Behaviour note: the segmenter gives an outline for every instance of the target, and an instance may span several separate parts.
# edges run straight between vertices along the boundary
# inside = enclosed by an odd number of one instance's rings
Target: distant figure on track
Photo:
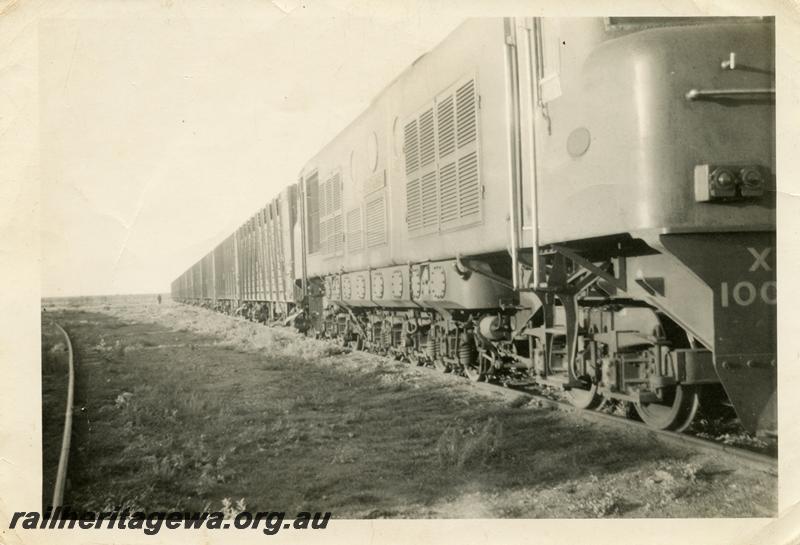
[[[162,297],[159,293],[157,296],[157,299],[159,305],[160,305],[162,301]]]

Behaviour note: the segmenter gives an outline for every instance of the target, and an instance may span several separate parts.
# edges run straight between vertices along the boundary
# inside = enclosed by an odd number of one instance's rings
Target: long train
[[[746,430],[776,434],[775,116],[774,23],[770,18],[611,18],[469,20],[395,79],[362,114],[304,166],[298,179],[172,284],[172,298],[267,322],[280,320],[314,334],[484,380],[514,370],[541,384],[562,388],[575,406],[594,409],[606,398],[630,403],[644,422],[658,429],[685,430],[701,407],[732,406]]]

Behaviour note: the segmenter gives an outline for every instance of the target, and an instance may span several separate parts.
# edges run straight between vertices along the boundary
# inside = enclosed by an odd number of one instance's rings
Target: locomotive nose
[[[775,335],[777,320],[777,306],[774,233],[706,233],[704,234],[662,235],[661,240],[666,250],[674,255],[709,287],[712,295],[709,299],[697,298],[682,305],[682,313],[703,324],[706,338],[700,339],[713,350],[715,370],[744,427],[750,430],[777,431],[777,339]]]

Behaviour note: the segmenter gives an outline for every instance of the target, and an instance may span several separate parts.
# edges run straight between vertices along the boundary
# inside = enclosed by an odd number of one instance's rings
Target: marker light
[[[710,196],[723,198],[736,196],[736,179],[734,173],[728,169],[723,167],[719,167],[712,172],[710,182]]]
[[[699,202],[729,201],[753,197],[759,197],[764,194],[765,178],[764,172],[759,165],[719,165],[701,164],[694,167],[694,178],[695,200]]]
[[[758,168],[752,167],[745,167],[740,170],[739,177],[741,181],[741,195],[744,197],[753,197],[763,195],[764,189],[764,177]]]

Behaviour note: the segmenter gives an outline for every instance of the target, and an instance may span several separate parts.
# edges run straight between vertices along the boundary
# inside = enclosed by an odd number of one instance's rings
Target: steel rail
[[[512,397],[524,396],[539,401],[543,406],[575,414],[579,417],[586,420],[609,425],[643,434],[669,445],[687,447],[704,454],[717,456],[721,455],[730,457],[749,467],[771,475],[778,475],[778,466],[777,459],[771,456],[677,432],[654,429],[642,423],[606,413],[596,411],[580,409],[568,403],[559,401],[514,387],[508,387],[490,383],[472,381],[464,378],[464,382],[470,384],[477,389]],[[418,367],[426,372],[442,375],[440,371],[425,367]]]
[[[68,365],[69,369],[67,398],[61,448],[55,485],[53,493],[52,509],[63,505],[63,496],[66,479],[67,469],[71,440],[72,419],[73,413],[74,383],[74,357],[72,344],[69,336],[62,326],[57,323],[53,322],[53,324],[63,335],[66,340],[68,352]]]

